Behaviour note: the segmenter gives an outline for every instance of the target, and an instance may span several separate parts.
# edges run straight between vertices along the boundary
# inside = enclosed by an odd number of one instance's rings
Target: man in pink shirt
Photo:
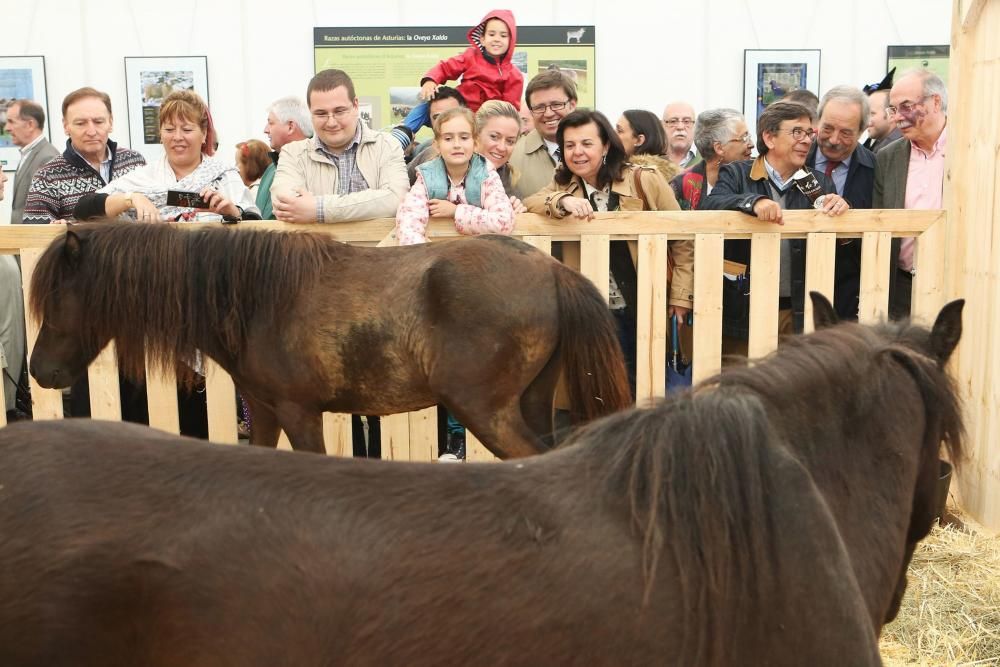
[[[886,112],[889,119],[895,121],[904,138],[887,146],[878,153],[872,208],[942,209],[944,171],[947,137],[947,89],[940,77],[926,70],[911,70],[901,76],[892,87]],[[913,276],[916,270],[913,260],[914,239],[905,239],[900,243],[893,243],[893,269],[890,280],[890,318],[895,319],[909,316]]]

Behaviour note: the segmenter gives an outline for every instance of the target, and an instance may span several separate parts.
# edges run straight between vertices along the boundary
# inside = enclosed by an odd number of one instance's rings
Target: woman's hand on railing
[[[589,200],[582,198],[569,196],[565,196],[558,201],[559,205],[568,214],[581,219],[592,220],[594,217],[594,210]]]
[[[524,205],[522,201],[515,196],[511,196],[510,201],[513,209],[513,213],[516,214],[526,213],[527,209]]]

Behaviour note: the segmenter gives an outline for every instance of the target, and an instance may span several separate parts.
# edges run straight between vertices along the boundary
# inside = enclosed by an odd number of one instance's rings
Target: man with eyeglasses
[[[717,183],[702,205],[704,210],[736,210],[764,221],[782,224],[783,211],[818,208],[831,216],[839,215],[851,208],[844,198],[837,194],[832,179],[805,166],[815,134],[815,117],[810,109],[798,103],[779,101],[768,106],[757,121],[757,139],[758,159],[733,162],[722,167]],[[783,240],[781,246],[779,290],[779,333],[784,334],[802,331],[805,293],[805,240]],[[749,314],[747,310],[724,323],[724,336],[744,341],[748,339]],[[752,280],[749,241],[735,240],[726,244],[726,259],[746,265]],[[749,295],[751,284],[744,290]]]
[[[299,223],[331,223],[378,218],[393,217],[409,186],[402,148],[391,135],[372,130],[360,120],[358,103],[352,79],[343,70],[327,69],[316,74],[308,84],[306,100],[311,115],[314,137],[288,143],[282,147],[271,194],[275,218],[281,221]],[[353,450],[356,456],[380,458],[380,426],[378,417],[369,416],[367,443],[359,414],[352,418]]]
[[[560,121],[575,109],[578,100],[575,82],[557,69],[550,69],[540,73],[531,79],[526,89],[526,101],[534,122],[534,128],[520,138],[511,155],[510,163],[519,175],[514,187],[515,195],[523,200],[541,190],[551,182],[557,165],[561,161],[556,140],[556,134]]]
[[[805,165],[822,173],[833,181],[837,193],[846,200],[852,209],[870,209],[872,205],[875,165],[875,155],[858,142],[868,123],[869,115],[868,97],[859,89],[849,86],[837,86],[828,90],[820,101],[817,138],[809,152]],[[837,244],[835,274],[834,305],[840,319],[857,321],[859,303],[861,256],[861,245],[858,239],[843,239]]]
[[[875,174],[873,208],[942,209],[944,170],[947,141],[947,89],[941,78],[924,68],[904,73],[892,87],[886,112],[895,122],[906,140],[895,142],[879,152]],[[892,254],[895,267],[890,276],[890,319],[909,317],[914,270],[914,239],[904,239],[900,242],[894,241]]]
[[[409,186],[403,154],[398,142],[386,134],[372,130],[360,121],[358,102],[351,77],[341,70],[329,69],[314,75],[307,88],[307,100],[315,133],[313,138],[289,142],[282,147],[271,194],[275,219],[298,223],[332,223],[394,216],[399,205]]]
[[[689,168],[698,163],[701,159],[693,147],[694,139],[695,112],[692,106],[685,102],[676,101],[669,104],[665,107],[662,119],[666,135],[668,151],[666,157],[683,169]]]

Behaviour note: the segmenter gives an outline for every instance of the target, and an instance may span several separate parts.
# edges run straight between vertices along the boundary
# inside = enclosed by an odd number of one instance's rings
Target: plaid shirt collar
[[[320,139],[318,133],[314,137],[316,151],[335,162],[345,153],[357,150],[361,140],[362,132],[361,121],[359,120],[356,127],[356,131],[353,139],[350,145],[340,154],[335,153],[328,148]]]

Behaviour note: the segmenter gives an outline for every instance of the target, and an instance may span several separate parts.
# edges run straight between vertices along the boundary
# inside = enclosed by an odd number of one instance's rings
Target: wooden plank
[[[886,318],[888,311],[890,267],[890,248],[892,232],[866,232],[863,237],[859,313],[859,323],[874,324]]]
[[[347,457],[353,456],[351,416],[347,414],[337,413],[323,413],[323,434],[326,451],[328,455]]]
[[[408,413],[409,427],[410,461],[437,461],[438,454],[437,405],[425,409]]]
[[[817,291],[823,294],[833,303],[834,296],[836,248],[839,242],[835,234],[823,233],[817,233],[808,235],[807,244],[806,277],[806,293],[804,317],[804,331],[808,333],[813,331],[813,313],[812,302],[808,295],[812,291]]]
[[[209,439],[215,443],[237,444],[238,440],[236,404],[236,390],[232,379],[216,362],[203,355],[202,359],[205,373],[205,383],[207,395],[207,404]]]
[[[725,233],[728,238],[750,238],[751,233],[769,233],[771,223],[762,222],[737,212],[704,211],[600,212],[592,222],[567,219],[556,221],[546,216],[526,213],[518,215],[514,235],[518,237],[535,236],[551,237],[554,241],[577,240],[584,234],[608,234],[615,238],[635,238],[637,234],[657,234],[669,229],[671,238],[692,238],[695,233]],[[819,211],[785,211],[782,231],[786,237],[804,238],[807,233],[826,232],[857,237],[871,229],[891,230],[896,234],[919,234],[944,219],[944,211],[894,210],[852,210],[841,216],[831,217]],[[341,242],[376,245],[394,230],[394,218],[363,221],[309,226],[309,232],[325,234]],[[0,225],[0,252],[15,253],[20,249],[45,248],[55,238],[66,233],[62,225]],[[276,221],[240,223],[239,231],[263,230],[301,232],[301,225]],[[428,227],[433,238],[459,237],[452,221],[432,220]],[[193,231],[215,223],[171,223],[181,229]],[[578,244],[572,243],[569,248],[570,258],[566,264],[577,267],[572,258],[579,257]]]
[[[639,235],[638,242],[637,287],[636,398],[640,406],[645,400],[665,395],[666,385],[667,303],[668,237],[664,234],[652,235]]]
[[[765,356],[777,348],[780,281],[780,265],[781,233],[753,233],[751,248],[751,265],[752,284],[748,286],[750,290],[750,313],[748,347],[748,357],[752,359]]]
[[[537,248],[548,255],[552,255],[552,240],[550,236],[523,236],[522,241]]]
[[[147,400],[150,426],[169,433],[180,434],[177,394],[177,382],[175,373],[172,368],[167,372],[163,372],[153,367],[147,353],[146,364],[146,378]]]
[[[287,434],[284,430],[279,430],[279,436],[278,441],[276,447],[277,449],[287,451],[294,451],[289,438]]]
[[[961,28],[963,32],[969,32],[973,31],[977,28],[978,22],[983,10],[987,4],[987,0],[966,0],[962,2],[964,14],[962,18],[962,24]],[[984,32],[989,29],[985,27]]]
[[[381,455],[384,460],[406,461],[410,460],[409,433],[409,418],[407,413],[381,416]]]
[[[91,418],[115,421],[121,421],[122,415],[121,408],[119,378],[115,343],[111,340],[89,367],[88,372]]]
[[[581,251],[578,238],[574,238],[562,242],[562,260],[565,265],[580,271],[581,265]]]
[[[938,223],[919,236],[915,245],[914,264],[917,269],[913,282],[913,288],[911,298],[911,314],[913,318],[930,325],[945,302],[945,239],[946,223]]]
[[[721,368],[723,243],[724,238],[722,234],[696,234],[695,239],[694,286],[695,290],[694,307],[694,325],[695,329],[692,374],[695,383],[718,372]]]
[[[31,293],[30,280],[43,249],[25,248],[21,252],[21,263],[26,333],[27,356],[30,361],[40,328],[40,322],[31,315],[29,306]],[[29,372],[29,383],[32,402],[33,420],[59,419],[63,417],[62,400],[62,391],[55,389],[43,389]],[[24,225],[24,227],[45,227],[45,225]]]
[[[610,236],[606,234],[586,234],[581,237],[581,249],[580,272],[594,283],[606,303],[609,299],[610,251]]]
[[[482,444],[475,436],[472,432],[466,429],[466,461],[471,462],[488,462],[500,460]]]

